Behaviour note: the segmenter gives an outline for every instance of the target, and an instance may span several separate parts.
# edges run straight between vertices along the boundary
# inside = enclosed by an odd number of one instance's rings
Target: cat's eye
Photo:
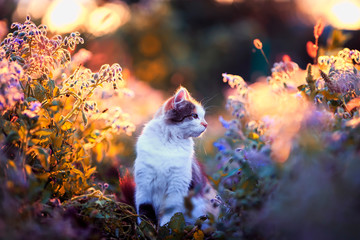
[[[195,113],[194,112],[191,116],[195,119],[198,119],[198,115]]]

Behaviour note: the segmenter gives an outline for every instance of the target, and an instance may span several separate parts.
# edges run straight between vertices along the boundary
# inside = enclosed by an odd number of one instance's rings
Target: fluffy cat
[[[192,222],[199,216],[205,215],[209,212],[216,216],[218,209],[211,203],[211,199],[215,198],[216,192],[209,183],[199,163],[194,156],[194,143],[192,138],[200,136],[207,129],[207,123],[205,120],[205,110],[198,102],[193,99],[185,88],[180,87],[173,97],[169,98],[161,107],[157,112],[152,120],[146,124],[137,142],[136,149],[137,155],[134,166],[134,171],[136,187],[135,192],[135,201],[136,209],[139,215],[145,216],[155,224],[162,226],[167,223],[176,212],[180,212],[184,213],[186,221]],[[191,196],[192,210],[188,212],[184,205],[184,199],[189,196],[189,192]]]

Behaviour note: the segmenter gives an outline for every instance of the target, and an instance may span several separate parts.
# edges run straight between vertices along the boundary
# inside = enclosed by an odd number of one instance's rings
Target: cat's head
[[[164,118],[165,124],[177,129],[184,134],[184,137],[198,137],[205,131],[207,127],[207,123],[205,120],[205,111],[201,104],[191,97],[188,91],[184,87],[180,87],[173,96],[168,99],[163,105],[160,111],[163,118]]]

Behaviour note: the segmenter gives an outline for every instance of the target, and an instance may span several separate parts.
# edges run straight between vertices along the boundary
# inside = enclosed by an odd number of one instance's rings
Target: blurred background
[[[1,39],[6,34],[13,21],[23,22],[28,14],[37,25],[42,23],[48,26],[50,36],[56,34],[65,34],[79,30],[86,43],[77,48],[73,54],[79,53],[80,48],[88,49],[85,66],[96,72],[103,63],[119,63],[123,68],[128,87],[135,92],[131,100],[111,99],[107,104],[119,105],[130,114],[138,129],[137,136],[143,123],[151,118],[163,101],[171,95],[179,85],[185,86],[195,98],[201,101],[207,109],[210,125],[201,150],[207,156],[212,155],[212,140],[223,134],[218,119],[219,113],[223,115],[227,85],[222,82],[222,73],[241,75],[247,82],[255,82],[259,77],[269,75],[272,64],[282,60],[283,55],[287,55],[303,69],[312,61],[306,50],[306,41],[314,41],[313,28],[318,19],[322,19],[326,27],[318,45],[326,45],[328,37],[337,29],[347,33],[343,42],[347,48],[360,48],[360,3],[356,0],[191,0],[126,0],[122,1],[88,0],[0,0]],[[269,67],[260,51],[252,45],[255,38],[262,40],[264,52],[270,63]],[[118,148],[113,152],[121,152]]]

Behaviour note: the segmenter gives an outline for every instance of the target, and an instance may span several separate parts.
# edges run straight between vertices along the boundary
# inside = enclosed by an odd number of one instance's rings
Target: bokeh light
[[[351,30],[356,30],[360,28],[360,5],[359,1],[350,1],[346,0],[348,1],[342,1],[334,3],[331,8],[328,18],[330,24],[339,29],[343,28]]]
[[[311,0],[297,0],[298,7],[304,14],[308,16],[311,22],[315,22],[317,19],[322,18],[326,23],[331,25],[336,28],[340,29],[349,30],[356,30],[360,29],[360,2],[356,0],[319,0],[315,1]]]
[[[43,17],[45,14],[51,2],[51,0],[19,0],[18,4],[13,16],[13,19],[17,21],[21,21],[28,15],[35,19],[39,19]]]
[[[113,32],[126,23],[130,18],[130,12],[129,8],[125,3],[121,2],[117,2],[115,3],[107,3],[95,9],[90,13],[89,18],[86,23],[86,27],[88,32],[96,36],[108,34]]]
[[[57,0],[52,2],[47,11],[43,19],[43,23],[47,25],[53,31],[60,33],[64,33],[73,31],[78,30],[87,18],[88,10],[91,9],[92,1],[88,0],[81,1],[63,0]]]

